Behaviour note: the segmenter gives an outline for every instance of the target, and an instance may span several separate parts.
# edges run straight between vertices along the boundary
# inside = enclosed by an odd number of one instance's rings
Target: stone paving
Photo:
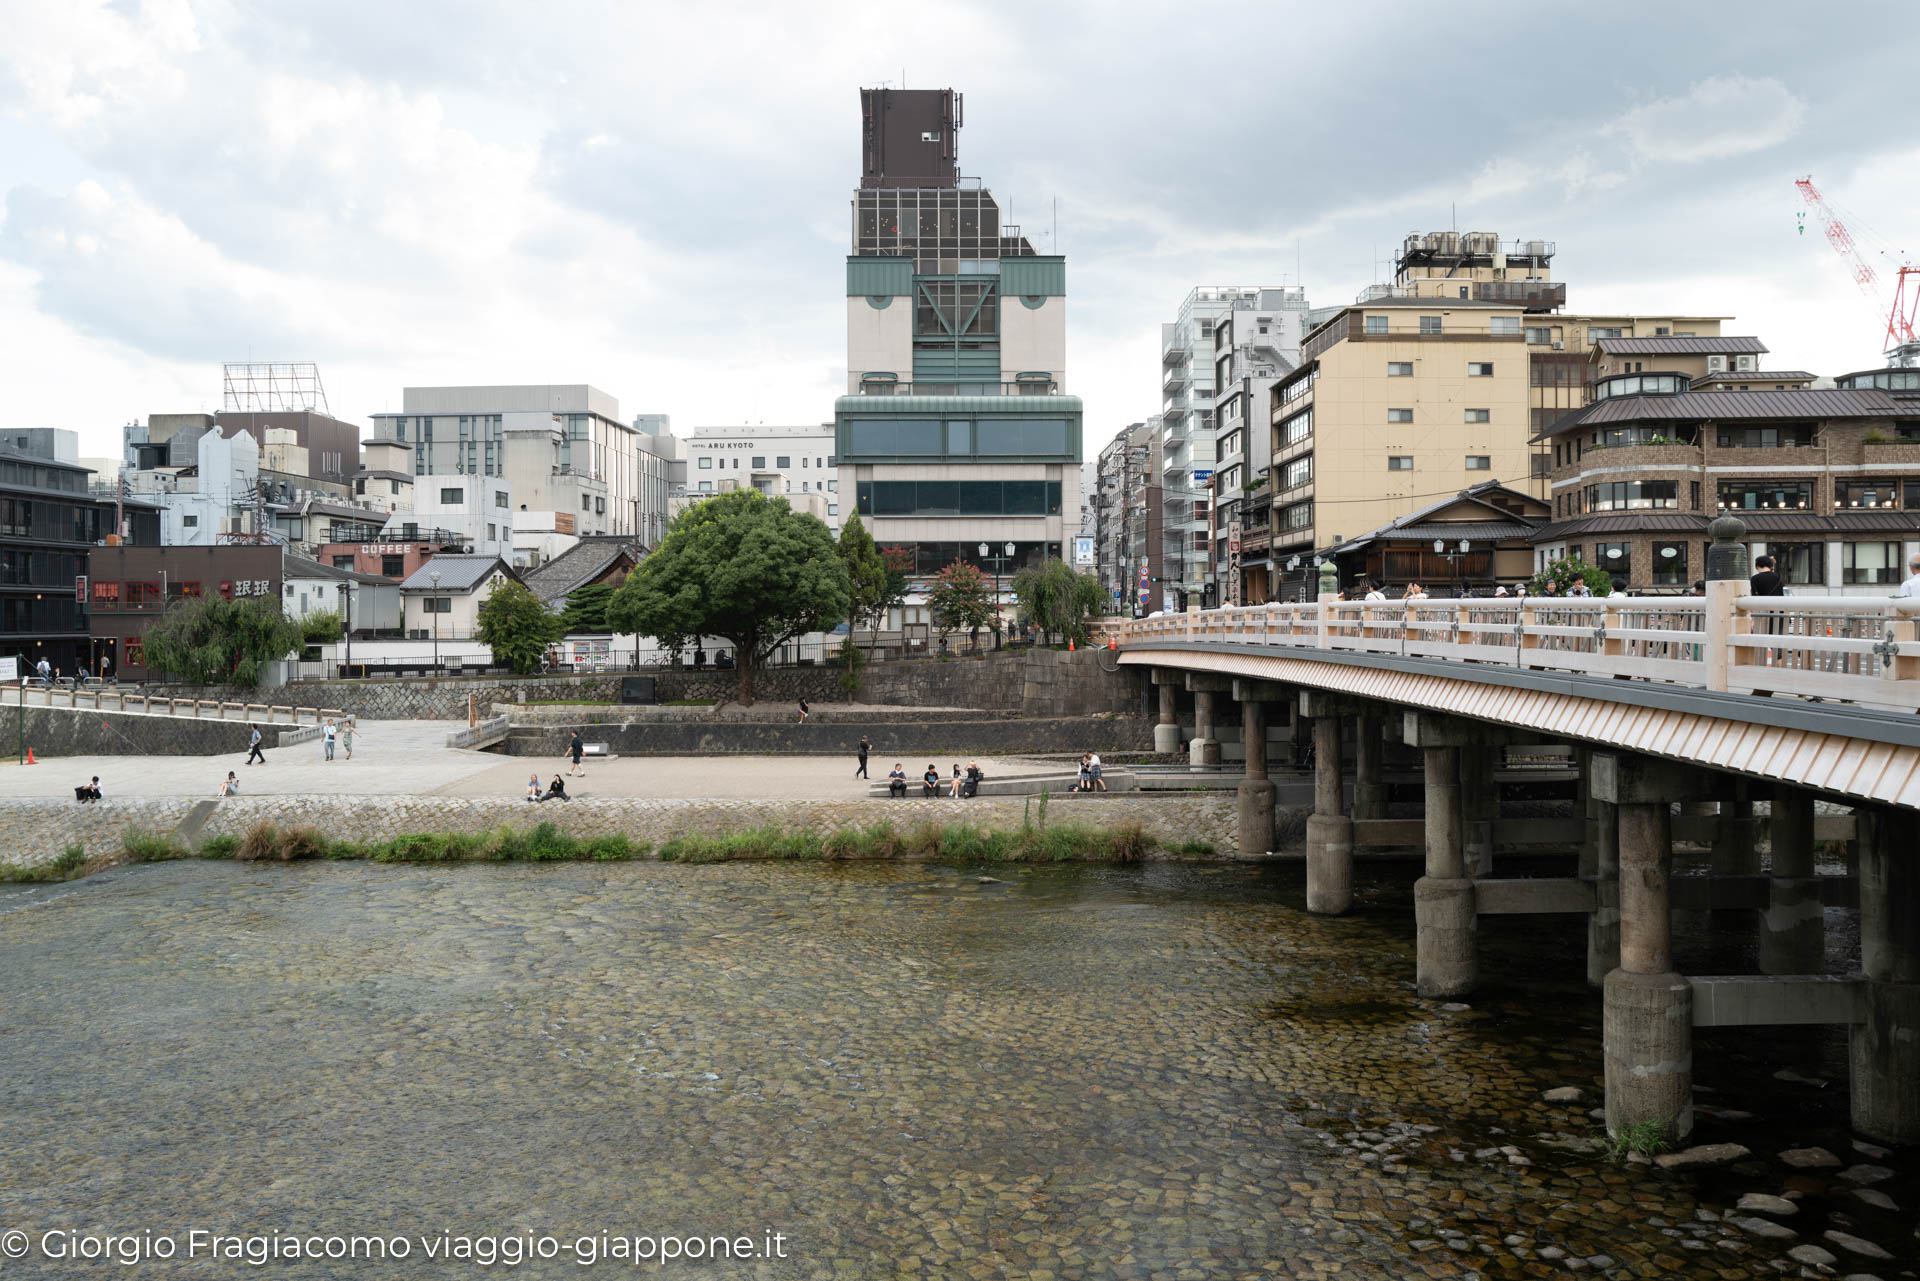
[[[1051,1278],[1068,1281],[1246,1278],[1738,1278],[1799,1275],[1808,1246],[1886,1279],[1912,1272],[1911,1216],[1837,1199],[1853,1183],[1912,1207],[1912,1163],[1847,1150],[1831,1169],[1793,1170],[1762,1149],[1738,1185],[1605,1160],[1582,1102],[1545,1102],[1553,1087],[1591,1088],[1599,1055],[1590,1001],[1442,1005],[1413,998],[1404,888],[1363,870],[1356,917],[1330,921],[1301,913],[1298,868],[1238,865],[995,869],[994,883],[957,869],[894,865],[255,866],[193,861],[122,869],[77,884],[0,892],[0,1100],[8,1120],[0,1228],[175,1232],[585,1235],[601,1233],[787,1234],[788,1258],[671,1269],[688,1278]],[[275,1260],[273,1273],[294,1278],[378,1275],[366,1264]],[[1745,1225],[1769,1213],[1753,1190],[1798,1203],[1779,1237]],[[198,1262],[149,1275],[246,1276],[245,1265]],[[74,1268],[29,1256],[7,1275],[65,1276]],[[530,1278],[578,1275],[565,1257],[515,1268]],[[1490,959],[1506,966],[1535,955],[1494,937]],[[387,1276],[468,1274],[412,1259]],[[1784,1150],[1800,1119],[1762,1132]],[[1899,1253],[1874,1264],[1846,1241]]]

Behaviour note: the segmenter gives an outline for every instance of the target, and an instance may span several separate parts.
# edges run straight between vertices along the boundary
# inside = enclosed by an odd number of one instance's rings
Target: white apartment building
[[[685,453],[685,489],[689,499],[742,486],[791,499],[795,510],[814,510],[837,534],[842,516],[832,423],[803,426],[698,427],[682,440]]]
[[[215,431],[207,431],[195,441],[197,462],[191,467],[163,467],[125,473],[130,493],[161,504],[161,541],[163,546],[214,546],[224,532],[254,531],[260,472],[260,450],[253,437],[241,431],[228,438]]]
[[[504,478],[455,473],[438,475],[424,474],[415,476],[413,509],[390,513],[380,536],[382,541],[405,542],[451,537],[471,545],[471,555],[509,560],[513,546],[515,509],[512,485]]]

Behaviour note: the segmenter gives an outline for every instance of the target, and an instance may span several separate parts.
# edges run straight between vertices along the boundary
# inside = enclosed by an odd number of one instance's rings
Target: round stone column
[[[1333,715],[1320,715],[1313,719],[1315,759],[1314,810],[1307,822],[1307,876],[1306,901],[1309,912],[1332,915],[1344,914],[1351,907],[1353,846],[1352,821],[1344,812],[1341,767],[1340,721]]]
[[[1179,752],[1181,745],[1181,735],[1178,720],[1178,688],[1169,681],[1163,680],[1158,686],[1158,721],[1154,728],[1154,751],[1159,754],[1173,754]],[[1160,669],[1164,673],[1171,675],[1172,669]]]
[[[1850,1029],[1850,1109],[1854,1129],[1870,1137],[1898,1144],[1920,1143],[1920,858],[1920,816],[1909,810],[1862,809],[1860,814],[1860,908],[1862,969],[1867,980],[1864,1019]]]
[[[1620,968],[1608,974],[1604,984],[1603,1030],[1605,1046],[1606,1123],[1610,1134],[1617,1136],[1628,1128],[1652,1124],[1669,1143],[1679,1144],[1691,1135],[1693,1119],[1691,1068],[1692,986],[1672,966],[1670,910],[1671,828],[1669,805],[1665,801],[1617,804],[1620,871]]]
[[[1416,925],[1416,987],[1420,995],[1432,998],[1461,996],[1471,991],[1477,979],[1477,915],[1473,883],[1466,875],[1461,807],[1460,749],[1453,747],[1424,747],[1425,873],[1414,885]]]
[[[1243,857],[1270,853],[1273,841],[1276,788],[1268,777],[1266,706],[1255,697],[1241,702],[1245,763],[1245,778],[1236,790],[1239,852]]]

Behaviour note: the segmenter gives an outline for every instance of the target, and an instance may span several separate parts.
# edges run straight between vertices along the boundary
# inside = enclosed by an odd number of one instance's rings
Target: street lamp
[[[345,666],[350,676],[351,670],[351,598],[350,583],[342,582],[338,588],[342,602],[344,622],[343,630],[346,648]]]
[[[1460,594],[1461,587],[1458,578],[1458,559],[1471,551],[1471,541],[1466,539],[1459,540],[1456,551],[1450,553],[1446,552],[1444,539],[1436,539],[1433,544],[1435,553],[1448,559],[1450,568],[1450,583],[1456,596]]]
[[[983,561],[991,559],[995,565],[994,576],[995,635],[996,649],[1000,648],[1000,640],[1002,633],[1000,623],[1002,619],[999,579],[1004,561],[1013,558],[1017,546],[1011,540],[1003,545],[1004,556],[990,556],[990,545],[984,541],[978,545],[978,555]]]
[[[430,571],[430,580],[433,590],[430,607],[434,616],[434,660],[435,674],[439,675],[438,640],[438,623],[440,611],[440,604],[437,592],[437,587],[441,576],[438,571]]]

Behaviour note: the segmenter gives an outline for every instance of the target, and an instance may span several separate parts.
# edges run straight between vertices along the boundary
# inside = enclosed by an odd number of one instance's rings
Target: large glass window
[[[1684,586],[1689,582],[1687,544],[1683,542],[1653,542],[1652,547],[1652,583],[1657,586]]]
[[[941,426],[939,420],[854,420],[849,423],[850,446],[855,454],[880,455],[938,455],[942,443]]]
[[[1611,575],[1617,583],[1623,584],[1631,581],[1631,544],[1624,542],[1604,542],[1596,544],[1595,551],[1597,565]]]
[[[1849,542],[1842,545],[1842,571],[1844,584],[1893,584],[1901,581],[1900,564],[1900,542]]]
[[[1677,480],[1650,480],[1633,482],[1612,482],[1588,486],[1586,511],[1658,509],[1677,509]]]
[[[1783,543],[1768,541],[1765,552],[1775,558],[1777,571],[1788,586],[1823,585],[1826,580],[1826,545],[1822,543]]]
[[[1898,506],[1904,483],[1898,479],[1875,479],[1871,480],[1835,480],[1835,509],[1878,508],[1893,508]],[[1906,482],[1904,487],[1910,491],[1920,487],[1913,482]]]
[[[1438,316],[1419,316],[1419,333],[1424,334],[1438,334],[1442,332],[1442,318]]]
[[[946,447],[945,452],[949,455],[965,455],[971,453],[971,422],[964,420],[946,422]]]
[[[1275,448],[1283,447],[1308,438],[1313,434],[1314,427],[1313,408],[1310,406],[1288,418],[1275,427]]]
[[[1490,323],[1490,333],[1497,335],[1519,335],[1523,332],[1520,317],[1492,317]]]
[[[1009,420],[981,419],[977,425],[977,452],[982,455],[1063,455],[1067,449],[1067,423],[1063,420]]]
[[[1803,447],[1811,445],[1815,437],[1815,429],[1810,423],[1780,426],[1733,428],[1721,427],[1717,433],[1717,445],[1722,448],[1754,448]]]
[[[979,481],[923,480],[915,481],[865,481],[857,489],[860,511],[876,516],[1058,515],[1061,502],[1061,483],[1038,480]]]
[[[1281,471],[1278,488],[1283,490],[1293,488],[1306,483],[1313,478],[1313,456],[1309,454],[1288,462]]]
[[[1725,509],[1742,510],[1802,510],[1811,507],[1812,485],[1810,481],[1721,481],[1718,486],[1718,506]]]
[[[1386,334],[1388,330],[1388,318],[1383,315],[1369,315],[1364,317],[1364,332],[1371,335],[1376,334]]]

